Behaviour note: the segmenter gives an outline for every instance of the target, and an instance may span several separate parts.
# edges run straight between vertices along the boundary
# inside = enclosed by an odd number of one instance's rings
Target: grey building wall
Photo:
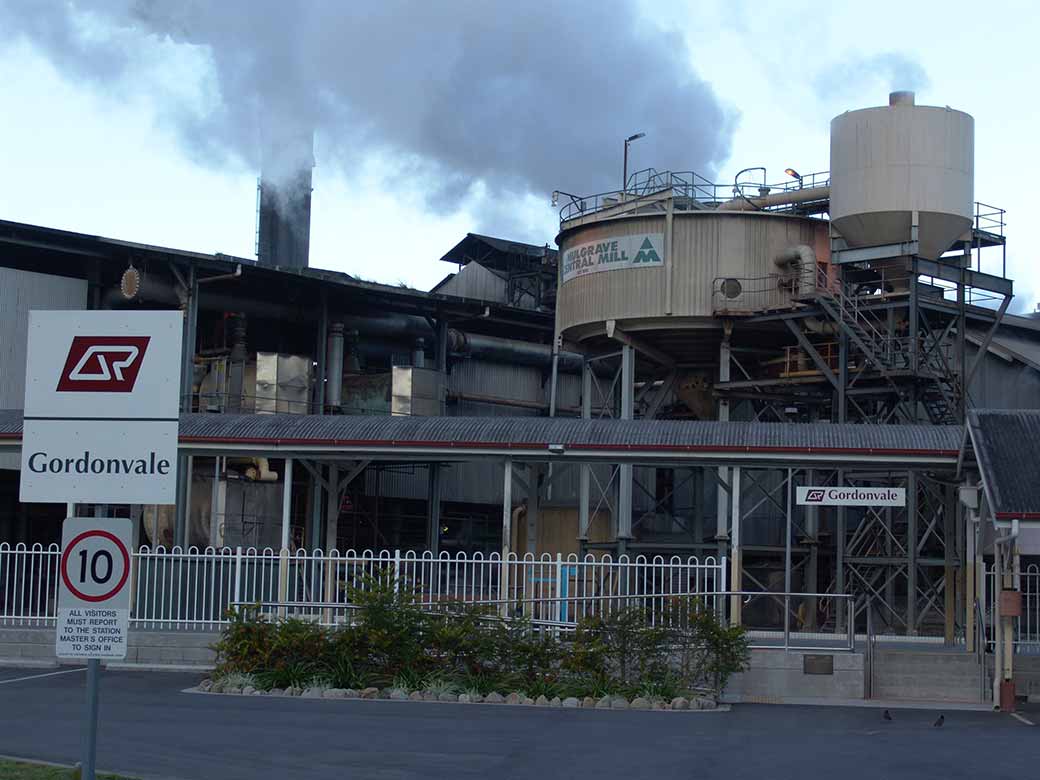
[[[449,279],[436,287],[433,292],[449,295],[503,303],[507,303],[508,287],[506,280],[495,273],[476,262],[470,262]]]
[[[1008,361],[991,352],[987,354],[970,388],[971,403],[978,408],[1011,409],[1025,409],[1040,408],[1040,371],[1025,363],[1018,360]],[[974,359],[978,349],[969,343],[966,347],[968,366]],[[1038,348],[1040,348],[1040,338],[1037,338]]]
[[[85,309],[87,302],[87,284],[85,280],[0,267],[0,320],[4,325],[3,337],[0,341],[0,408],[22,408],[24,403],[28,315],[29,310],[68,310]],[[18,455],[0,454],[0,468],[19,469]]]

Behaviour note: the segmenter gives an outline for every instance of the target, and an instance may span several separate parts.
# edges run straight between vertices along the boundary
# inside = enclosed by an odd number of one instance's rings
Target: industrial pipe
[[[338,408],[342,403],[342,390],[344,347],[344,324],[339,322],[329,324],[329,340],[328,349],[326,403],[329,407]]]
[[[278,480],[278,474],[269,468],[269,462],[267,458],[252,458],[254,465],[247,468],[245,472],[246,478],[255,481],[272,482]]]
[[[775,206],[792,205],[800,203],[830,199],[830,186],[821,186],[783,191],[768,195],[748,198],[740,197],[732,199],[723,203],[718,207],[718,211],[753,211],[757,209],[764,209]]]
[[[467,333],[451,329],[448,333],[449,351],[456,354],[462,354],[495,362],[514,363],[539,366],[548,368],[552,366],[553,358],[553,350],[551,346],[491,336]],[[558,370],[571,373],[580,372],[582,368],[583,358],[580,354],[566,351],[558,351]]]
[[[259,318],[273,318],[294,321],[313,319],[313,314],[305,308],[270,302],[259,301],[231,294],[219,294],[208,291],[199,293],[199,308],[210,311],[233,312],[241,312]],[[148,277],[142,277],[140,286],[134,291],[125,291],[119,287],[111,288],[104,293],[103,306],[113,309],[144,303],[157,303],[172,306],[181,306],[184,302],[171,284]]]

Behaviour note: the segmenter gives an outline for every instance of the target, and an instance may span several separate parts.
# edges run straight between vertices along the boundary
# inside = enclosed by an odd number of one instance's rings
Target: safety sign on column
[[[61,658],[125,659],[126,655],[130,599],[132,526],[129,519],[69,518],[64,522],[62,550],[59,572],[59,591],[57,615],[56,655]]]

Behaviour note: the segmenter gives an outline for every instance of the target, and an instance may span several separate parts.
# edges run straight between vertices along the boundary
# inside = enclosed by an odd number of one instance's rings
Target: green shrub
[[[235,611],[215,648],[218,654],[216,677],[237,674],[252,675],[257,687],[268,689],[321,685],[335,688],[392,687],[407,691],[432,690],[438,693],[468,691],[481,693],[523,691],[531,697],[624,695],[663,699],[704,689],[720,691],[732,674],[747,667],[748,645],[744,630],[723,624],[715,613],[697,600],[680,599],[670,603],[666,627],[650,625],[648,610],[638,604],[601,617],[583,620],[572,635],[561,640],[555,631],[540,629],[521,617],[502,621],[483,608],[441,604],[448,610],[434,615],[422,612],[409,586],[385,574],[366,577],[348,592],[354,605],[354,625],[330,629],[299,619],[270,621],[254,607]]]
[[[360,586],[348,587],[349,601],[358,606],[354,613],[355,648],[357,652],[363,652],[369,666],[380,674],[392,677],[406,669],[423,670],[428,666],[424,645],[424,625],[427,619],[417,604],[411,589],[404,582],[396,582],[391,572],[383,572],[378,575],[364,575]]]
[[[671,616],[672,634],[677,656],[676,670],[679,676],[680,684],[687,689],[702,688],[721,693],[732,674],[745,670],[749,660],[749,644],[743,627],[726,625],[713,610],[706,606],[700,599],[681,599],[672,606]]]
[[[583,620],[579,626],[565,662],[567,669],[580,675],[591,675],[602,680],[610,680],[619,692],[627,691],[643,680],[660,678],[668,674],[670,642],[669,632],[663,628],[650,625],[648,613],[641,606],[632,606],[612,612],[606,616],[597,616]]]

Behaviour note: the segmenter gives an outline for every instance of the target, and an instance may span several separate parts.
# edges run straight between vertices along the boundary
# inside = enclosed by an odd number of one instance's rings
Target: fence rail
[[[1022,605],[1022,615],[1012,619],[1015,653],[1040,654],[1040,564],[1029,564],[1025,569],[1013,575],[1016,588],[1021,591]],[[987,590],[984,619],[987,626],[986,633],[988,646],[994,647],[996,639],[994,620],[996,613],[996,602],[999,597],[1000,589],[999,581],[993,568],[989,567],[987,571],[986,586]]]
[[[397,587],[411,588],[421,606],[430,607],[446,602],[498,605],[510,615],[557,623],[575,623],[582,618],[607,613],[634,599],[640,600],[653,622],[665,619],[674,600],[692,594],[702,595],[712,608],[721,606],[716,595],[725,589],[725,558],[636,557],[554,556],[472,556],[391,551],[314,552],[248,548],[141,548],[132,554],[131,593],[131,625],[143,628],[211,630],[225,624],[227,610],[235,603],[276,603],[300,606],[282,608],[282,613],[335,623],[336,613],[329,604],[347,604],[351,588],[366,588],[370,576],[389,576]],[[55,620],[60,547],[0,545],[0,625],[52,625]]]

